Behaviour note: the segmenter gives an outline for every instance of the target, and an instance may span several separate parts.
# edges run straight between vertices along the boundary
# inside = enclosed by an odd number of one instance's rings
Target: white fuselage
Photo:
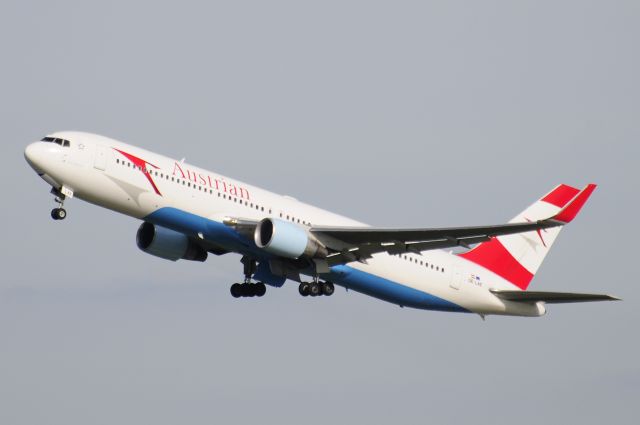
[[[26,149],[25,155],[33,168],[52,186],[72,191],[74,197],[143,220],[164,209],[178,210],[219,223],[229,217],[254,220],[272,217],[295,223],[302,227],[323,226],[365,226],[364,224],[281,195],[130,145],[98,135],[76,132],[61,132],[50,135],[71,141],[68,147],[46,142],[35,142]],[[430,296],[459,307],[459,311],[467,311],[482,314],[504,314],[538,316],[544,313],[544,305],[517,303],[502,300],[491,294],[490,289],[516,289],[512,284],[488,270],[449,252],[434,250],[418,254],[391,255],[384,253],[375,255],[365,263],[354,262],[348,265],[348,271],[333,274],[336,283],[400,305],[409,292],[419,298],[413,307],[431,309]],[[386,282],[399,286],[390,291],[382,287]],[[401,297],[395,300],[395,290],[406,290]]]

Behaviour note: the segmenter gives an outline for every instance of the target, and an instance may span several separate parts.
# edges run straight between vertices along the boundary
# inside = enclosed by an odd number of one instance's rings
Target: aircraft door
[[[457,290],[460,288],[462,281],[462,271],[459,266],[454,266],[452,275],[451,280],[450,287]]]
[[[107,160],[107,149],[105,146],[97,145],[96,148],[95,156],[94,161],[94,168],[99,170],[104,171],[106,170]]]

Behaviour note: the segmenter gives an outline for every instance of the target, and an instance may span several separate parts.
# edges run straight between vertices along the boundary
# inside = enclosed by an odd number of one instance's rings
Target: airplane
[[[245,279],[229,287],[234,298],[263,297],[268,287],[279,288],[288,280],[297,281],[299,293],[306,297],[331,296],[336,285],[403,307],[437,311],[474,313],[481,316],[498,315],[537,317],[546,314],[546,304],[592,301],[619,300],[611,295],[528,291],[529,285],[563,227],[574,219],[595,189],[596,184],[589,184],[580,190],[561,183],[505,224],[483,226],[405,229],[372,227],[360,222],[189,164],[96,134],[66,131],[53,133],[27,146],[24,153],[26,161],[51,188],[57,207],[51,211],[52,219],[66,219],[65,200],[76,198],[142,220],[136,235],[137,246],[145,253],[167,260],[205,261],[209,255],[240,254]]]

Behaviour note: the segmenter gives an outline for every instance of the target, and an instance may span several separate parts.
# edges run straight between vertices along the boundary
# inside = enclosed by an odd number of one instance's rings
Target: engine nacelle
[[[194,243],[184,234],[148,222],[144,222],[139,228],[137,232],[136,239],[137,246],[144,252],[167,260],[176,261],[181,259],[204,262],[207,258],[207,251],[200,246]]]
[[[327,256],[327,249],[303,228],[292,223],[282,220],[270,218],[265,218],[259,222],[255,229],[254,240],[257,246],[269,253],[291,259],[297,259],[301,257],[316,258],[323,258]]]

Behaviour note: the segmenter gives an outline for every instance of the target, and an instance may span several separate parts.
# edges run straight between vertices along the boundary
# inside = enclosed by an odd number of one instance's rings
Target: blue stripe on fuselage
[[[256,248],[251,242],[244,238],[233,229],[220,222],[200,216],[178,209],[170,207],[163,207],[146,216],[144,220],[160,226],[166,227],[192,237],[197,237],[200,232],[206,240],[213,241],[226,247],[234,251],[251,249],[252,245]]]
[[[456,312],[470,312],[456,304],[430,294],[372,274],[344,265],[331,267],[330,277],[326,278],[337,284],[364,294],[405,307],[409,307],[421,309]]]
[[[402,306],[423,309],[456,312],[469,312],[458,305],[427,293],[375,275],[345,265],[331,266],[331,272],[322,277],[339,285],[370,296]],[[164,207],[155,211],[143,219],[154,224],[172,229],[196,238],[201,232],[205,239],[223,246],[229,250],[251,255],[259,259],[269,258],[253,242],[244,238],[231,228],[222,223],[174,208]]]

